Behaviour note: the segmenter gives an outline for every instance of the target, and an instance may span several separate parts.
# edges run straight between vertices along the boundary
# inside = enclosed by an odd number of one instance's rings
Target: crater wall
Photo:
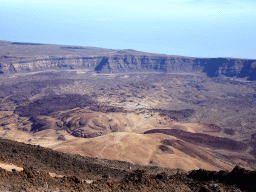
[[[173,56],[147,53],[130,50],[111,50],[105,49],[84,47],[64,49],[61,46],[40,44],[41,45],[25,44],[16,44],[0,41],[0,74],[17,73],[21,72],[50,70],[53,69],[86,69],[93,70],[99,73],[111,73],[134,72],[185,72],[187,73],[202,72],[206,73],[210,77],[216,77],[222,75],[230,77],[247,78],[250,80],[256,80],[256,60],[250,59],[226,58],[198,58],[178,56]]]

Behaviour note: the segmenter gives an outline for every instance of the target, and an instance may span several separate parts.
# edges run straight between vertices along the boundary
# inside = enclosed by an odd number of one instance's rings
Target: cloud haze
[[[47,0],[43,1],[18,0],[14,1],[0,1],[0,24],[2,29],[0,33],[2,40],[45,43],[78,45],[120,49],[133,49],[151,52],[168,54],[201,57],[231,57],[256,58],[256,26],[256,3],[250,0],[244,1],[195,0],[169,1],[136,1],[134,0],[122,2],[118,1],[51,1]]]

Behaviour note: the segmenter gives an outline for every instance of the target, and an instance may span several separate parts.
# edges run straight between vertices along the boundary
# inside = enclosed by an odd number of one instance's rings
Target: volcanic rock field
[[[28,189],[46,191],[57,190],[54,186],[60,186],[64,182],[66,187],[58,190],[92,191],[125,191],[129,190],[146,191],[152,190],[167,191],[167,186],[174,191],[211,191],[254,190],[253,186],[247,187],[231,182],[235,173],[244,174],[251,178],[256,167],[256,80],[256,60],[229,58],[197,58],[146,53],[133,50],[114,50],[89,47],[54,45],[0,41],[0,136],[1,140],[0,169],[0,190],[9,190],[18,191]],[[50,164],[53,160],[37,162],[29,150],[38,150],[47,157],[53,154],[63,162],[63,158],[79,160],[80,171],[76,168],[63,168],[63,164]],[[84,164],[85,159],[91,162],[95,161],[95,166],[104,166],[107,171],[100,172],[100,168],[94,169],[90,163]],[[23,188],[17,185],[9,178],[23,178]],[[7,169],[12,164],[19,167],[19,171]],[[198,179],[200,174],[204,175],[205,181]],[[35,183],[34,176],[42,179]],[[134,187],[137,181],[142,188]],[[155,182],[155,186],[144,183]],[[209,180],[218,182],[210,185]],[[9,184],[3,185],[8,180]],[[160,188],[154,188],[159,184]]]

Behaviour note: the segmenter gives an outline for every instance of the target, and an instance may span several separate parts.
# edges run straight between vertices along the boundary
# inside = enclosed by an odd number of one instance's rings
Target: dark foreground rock
[[[256,191],[256,184],[254,180],[256,176],[256,171],[249,171],[237,166],[231,171],[218,171],[194,170],[188,173],[184,171],[158,167],[154,166],[144,166],[134,165],[130,163],[119,161],[102,160],[95,158],[84,157],[77,155],[67,154],[58,152],[38,146],[29,145],[4,139],[0,139],[0,161],[3,163],[12,163],[18,166],[22,166],[24,170],[19,172],[14,169],[10,171],[0,168],[0,191],[183,191],[204,191],[209,192],[214,191],[218,192],[231,191]],[[50,175],[50,173],[55,173],[55,175]]]

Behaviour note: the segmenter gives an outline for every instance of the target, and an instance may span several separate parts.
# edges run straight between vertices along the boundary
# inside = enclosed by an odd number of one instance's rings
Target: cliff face
[[[61,68],[67,69],[82,68],[94,69],[102,59],[101,57],[53,57],[31,58],[24,58],[10,57],[6,57],[4,58],[0,58],[0,70],[4,73],[22,72],[26,72],[31,71],[31,72],[36,71],[48,70],[52,69]]]
[[[167,72],[189,72],[202,71],[203,68],[199,66],[196,66],[193,61],[194,59],[183,57],[160,56],[135,55],[112,55],[114,56],[104,57],[102,60],[97,66],[94,71],[107,73],[111,72],[115,73],[116,72],[129,72],[144,71]]]
[[[95,71],[100,72],[106,73],[127,72],[145,71],[168,72],[202,72],[206,73],[209,77],[216,77],[220,75],[224,75],[230,77],[236,76],[240,78],[248,77],[250,81],[256,79],[256,60],[237,59],[219,58],[195,58],[183,57],[161,56],[129,55],[114,55],[116,56],[103,57],[94,69]]]
[[[100,73],[140,72],[145,72],[149,71],[154,72],[203,72],[212,77],[216,77],[220,75],[224,75],[230,77],[237,77],[241,78],[248,77],[249,80],[256,80],[256,60],[228,58],[198,58],[175,56],[160,55],[140,52],[129,50],[120,51],[116,50],[106,50],[94,48],[76,48],[62,49],[64,48],[56,45],[46,45],[16,44],[1,41],[0,44],[0,74],[34,71],[40,71],[54,69],[86,69],[93,70]]]

